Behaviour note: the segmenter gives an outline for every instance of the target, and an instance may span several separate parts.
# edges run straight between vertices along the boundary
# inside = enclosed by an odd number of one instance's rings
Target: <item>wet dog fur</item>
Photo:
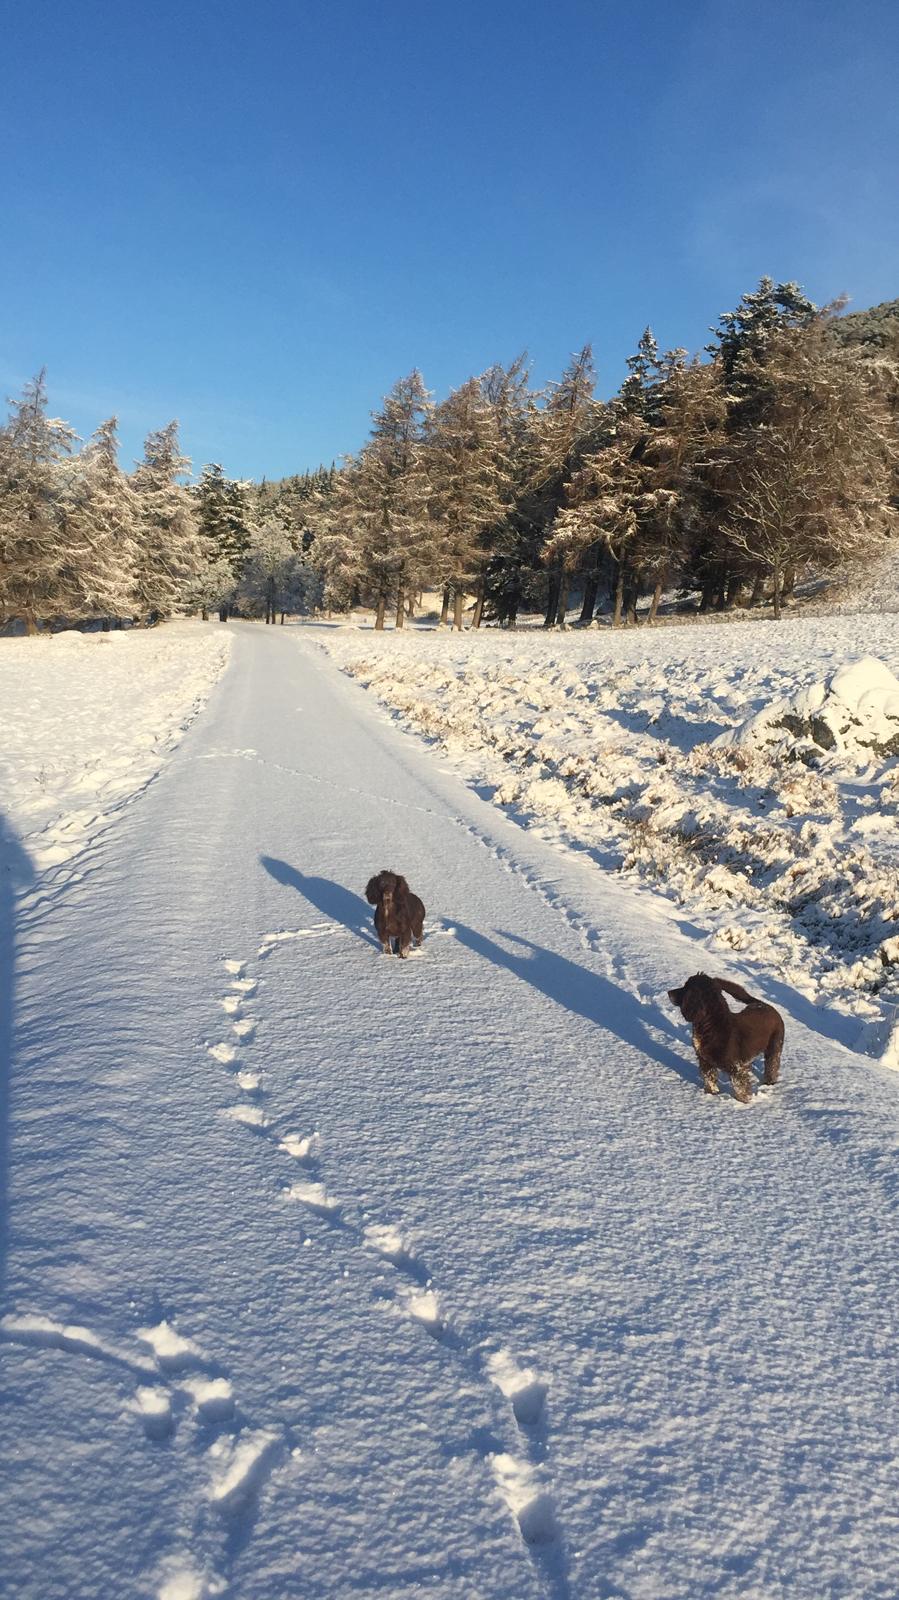
[[[777,1082],[784,1038],[784,1020],[773,1007],[751,995],[739,985],[724,979],[697,972],[681,987],[667,991],[669,998],[691,1025],[702,1084],[707,1093],[719,1093],[718,1073],[730,1074],[734,1094],[739,1101],[748,1102],[752,1091],[751,1063],[761,1054],[764,1058],[763,1083],[771,1085]],[[733,1012],[723,997],[725,992],[744,1004],[743,1011]]]

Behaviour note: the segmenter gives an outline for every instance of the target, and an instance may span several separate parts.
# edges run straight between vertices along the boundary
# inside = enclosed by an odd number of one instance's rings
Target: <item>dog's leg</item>
[[[752,1097],[752,1084],[751,1063],[739,1064],[731,1073],[734,1096],[742,1103],[749,1103]]]
[[[717,1080],[717,1069],[701,1056],[698,1060],[701,1079],[704,1091],[711,1094],[716,1094],[720,1092]]]
[[[765,1063],[763,1077],[763,1083],[767,1085],[773,1085],[777,1083],[779,1074],[783,1041],[783,1033],[781,1032],[770,1040],[764,1052],[764,1059]]]

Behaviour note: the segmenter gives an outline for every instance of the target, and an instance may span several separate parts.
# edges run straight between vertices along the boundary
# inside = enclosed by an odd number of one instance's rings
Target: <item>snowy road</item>
[[[238,625],[227,675],[161,775],[82,859],[26,890],[20,925],[11,1101],[3,1359],[5,1399],[1,1565],[18,1600],[424,1596],[431,1600],[722,1600],[894,1600],[899,1588],[899,1479],[895,1364],[899,1079],[829,1041],[827,1018],[799,1001],[788,1019],[782,1084],[745,1107],[700,1095],[688,1041],[661,996],[710,959],[672,907],[532,838],[469,790],[322,658],[310,633]],[[373,870],[400,868],[429,907],[423,955],[404,963],[379,956],[361,890]]]

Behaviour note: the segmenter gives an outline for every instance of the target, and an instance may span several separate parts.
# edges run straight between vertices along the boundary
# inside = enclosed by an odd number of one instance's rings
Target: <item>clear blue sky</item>
[[[372,409],[396,378],[418,365],[438,396],[489,364],[529,349],[537,384],[558,375],[572,350],[593,341],[603,395],[613,392],[647,321],[663,345],[702,346],[709,325],[764,273],[799,280],[816,301],[848,291],[856,308],[899,296],[899,11],[897,0],[531,0],[178,0],[137,1],[37,0],[6,9],[0,82],[5,147],[0,180],[0,378],[8,394],[45,363],[53,409],[87,435],[105,415],[118,411],[127,466],[148,430],[177,416],[194,464],[219,459],[234,476],[282,476],[359,447]]]

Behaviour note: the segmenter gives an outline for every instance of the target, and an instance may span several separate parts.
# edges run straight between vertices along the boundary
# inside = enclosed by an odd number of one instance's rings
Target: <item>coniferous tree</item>
[[[436,532],[437,579],[454,598],[454,626],[461,630],[464,595],[473,590],[480,601],[483,594],[484,572],[491,553],[489,541],[505,509],[511,477],[510,465],[504,455],[495,411],[484,396],[481,379],[472,378],[433,409],[429,420],[426,459],[431,523]]]
[[[188,598],[190,587],[200,579],[207,561],[199,539],[195,497],[179,480],[189,469],[190,461],[180,453],[176,420],[147,436],[144,457],[136,468],[131,480],[138,499],[138,520],[135,557],[135,587],[139,611],[152,622],[168,615]]]
[[[40,621],[65,612],[71,589],[61,539],[59,500],[62,483],[62,465],[70,453],[75,434],[63,421],[48,417],[45,375],[44,370],[25,387],[21,400],[11,402],[8,422],[0,432],[0,617],[23,617],[29,632],[35,632]]]

